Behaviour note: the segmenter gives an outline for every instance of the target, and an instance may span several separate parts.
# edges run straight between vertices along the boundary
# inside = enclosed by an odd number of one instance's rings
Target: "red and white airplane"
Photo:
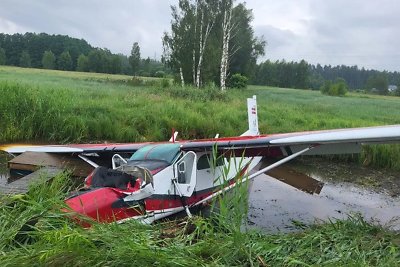
[[[4,146],[0,149],[14,155],[30,151],[74,155],[95,167],[94,171],[85,179],[85,189],[75,193],[65,201],[72,210],[101,222],[121,222],[132,219],[138,219],[147,223],[184,211],[191,217],[190,208],[208,202],[214,197],[233,187],[238,183],[251,179],[288,161],[302,155],[318,155],[356,153],[360,152],[362,144],[370,144],[400,142],[400,125],[360,128],[263,135],[259,135],[257,112],[256,97],[247,99],[248,111],[249,129],[240,136],[234,137],[176,141],[176,132],[169,142],[114,144],[83,144],[56,146]],[[274,158],[278,161],[254,173],[254,170],[263,157]],[[109,163],[99,167],[104,160]]]

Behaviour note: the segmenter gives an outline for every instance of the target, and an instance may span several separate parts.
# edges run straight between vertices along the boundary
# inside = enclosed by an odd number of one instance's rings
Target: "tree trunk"
[[[208,37],[212,27],[212,23],[210,22],[207,26],[203,42],[201,43],[199,55],[199,60],[197,68],[197,77],[196,82],[198,88],[200,86],[201,68],[203,60],[204,54],[205,49],[207,40]]]
[[[197,88],[201,87],[200,86],[200,75],[201,71],[200,68],[200,64],[202,60],[203,36],[204,15],[204,11],[201,11],[200,32],[199,30],[199,61],[197,67],[197,71],[196,80],[194,81]]]
[[[179,70],[180,70],[181,85],[183,88],[185,85],[183,73],[182,67],[181,66]]]
[[[196,83],[196,48],[195,42],[193,43],[192,58],[192,73],[193,85],[197,84]],[[196,5],[195,18],[194,34],[194,38],[196,38],[197,30],[198,12],[198,8],[199,4],[197,1]],[[201,36],[201,32],[200,30],[200,34]]]
[[[229,58],[229,43],[231,35],[231,29],[232,31],[231,25],[232,5],[233,4],[229,3],[228,4],[224,11],[223,27],[223,41],[222,52],[220,70],[220,83],[221,89],[222,91],[226,90],[226,81],[228,68]]]
[[[204,35],[204,39],[201,32],[199,50],[199,58],[197,67],[196,86],[199,87],[200,87],[201,68],[204,56],[204,53],[208,37],[212,27],[213,27],[213,19],[215,18],[210,18],[212,19],[208,22]],[[201,30],[202,32],[203,26],[204,12],[202,15],[201,28]]]

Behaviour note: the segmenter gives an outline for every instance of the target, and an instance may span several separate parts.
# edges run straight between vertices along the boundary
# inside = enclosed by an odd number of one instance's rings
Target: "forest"
[[[0,32],[0,65],[7,65],[14,66],[50,69],[104,73],[133,75],[135,71],[137,75],[146,76],[163,76],[165,69],[163,64],[159,61],[148,58],[139,58],[140,62],[140,69],[133,70],[129,57],[122,54],[114,54],[109,50],[105,48],[95,48],[83,39],[74,38],[64,35],[50,35],[45,33],[5,34]]]
[[[265,55],[267,43],[264,36],[255,36],[252,25],[253,15],[252,10],[247,8],[245,3],[234,4],[232,0],[217,1],[203,0],[180,0],[177,5],[171,7],[172,18],[170,28],[162,37],[163,47],[162,59],[141,58],[139,42],[133,42],[130,55],[112,53],[109,49],[93,47],[87,41],[63,35],[50,35],[45,33],[5,34],[0,32],[0,65],[6,65],[37,68],[130,75],[150,77],[171,77],[178,84],[197,87],[216,86],[222,89],[237,87],[245,88],[248,84],[301,89],[322,90],[331,84],[340,83],[345,87],[345,91],[354,90],[366,93],[400,95],[400,73],[367,69],[363,67],[339,65],[338,66],[310,64],[304,59],[299,62],[281,60],[273,61],[269,60],[261,61],[260,58]]]
[[[266,85],[278,87],[289,88],[320,90],[327,81],[337,81],[339,78],[344,80],[349,90],[360,90],[366,92],[371,92],[384,95],[391,93],[399,95],[400,91],[398,90],[389,91],[389,85],[395,85],[394,89],[400,85],[400,72],[394,72],[370,70],[356,66],[348,66],[342,65],[334,66],[328,65],[322,66],[319,64],[315,65],[309,64],[304,60],[297,62],[287,62],[284,60],[274,62],[267,60],[257,65],[255,76],[252,80],[252,83],[258,85]],[[374,92],[374,87],[376,91]]]

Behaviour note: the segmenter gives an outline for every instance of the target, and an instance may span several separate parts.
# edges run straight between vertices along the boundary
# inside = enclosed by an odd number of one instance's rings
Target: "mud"
[[[316,162],[301,160],[288,165],[297,171],[301,170],[313,178],[325,183],[319,194],[308,194],[276,179],[266,175],[262,175],[254,180],[250,189],[248,222],[250,226],[269,231],[293,231],[297,229],[299,224],[310,224],[320,221],[343,219],[353,214],[359,213],[367,220],[395,230],[400,230],[400,196],[396,193],[399,189],[397,184],[392,185],[392,181],[399,178],[397,172],[386,172],[382,170],[372,170],[355,165],[341,163],[335,166],[329,163]],[[293,172],[289,168],[287,172]],[[366,178],[368,183],[363,182]],[[392,189],[389,185],[396,187]]]

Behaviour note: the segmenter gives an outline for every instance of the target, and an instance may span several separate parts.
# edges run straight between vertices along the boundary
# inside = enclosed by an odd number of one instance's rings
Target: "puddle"
[[[248,221],[251,227],[260,228],[267,231],[282,231],[286,232],[296,230],[292,222],[294,220],[306,224],[310,224],[319,220],[338,219],[348,218],[348,214],[355,213],[360,213],[366,220],[383,225],[395,230],[400,230],[400,197],[392,197],[384,192],[377,192],[376,189],[370,189],[346,182],[333,182],[330,178],[325,179],[321,173],[316,174],[312,172],[308,174],[313,178],[323,182],[324,184],[319,194],[308,194],[267,175],[261,175],[254,180],[250,188]]]

